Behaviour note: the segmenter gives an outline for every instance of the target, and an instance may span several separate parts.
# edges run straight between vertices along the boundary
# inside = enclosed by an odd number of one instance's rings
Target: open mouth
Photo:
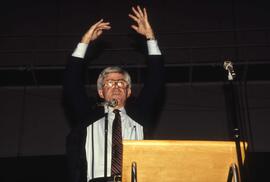
[[[118,91],[116,91],[111,94],[113,95],[120,95],[122,93]]]

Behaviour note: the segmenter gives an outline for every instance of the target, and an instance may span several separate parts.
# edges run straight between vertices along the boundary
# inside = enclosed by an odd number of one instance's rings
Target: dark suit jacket
[[[85,144],[87,132],[86,131],[87,126],[88,126],[99,119],[104,116],[104,109],[95,107],[96,101],[92,99],[89,99],[85,90],[83,80],[84,68],[85,62],[79,58],[71,57],[68,62],[65,74],[64,83],[64,98],[67,105],[67,111],[76,122],[67,138],[66,147],[70,178],[71,182],[87,182],[87,165],[85,149]],[[160,99],[164,81],[163,64],[162,56],[154,55],[156,56],[148,56],[148,68],[146,80],[138,98],[132,103],[127,103],[125,107],[128,115],[134,120],[144,126],[144,130],[147,129],[147,125],[150,125],[151,118],[154,114],[157,106],[157,101]]]

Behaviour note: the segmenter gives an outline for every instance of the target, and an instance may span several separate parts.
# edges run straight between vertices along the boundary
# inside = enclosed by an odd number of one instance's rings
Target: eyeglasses
[[[111,88],[116,86],[117,84],[117,87],[121,88],[125,88],[129,85],[128,84],[125,80],[107,80],[103,85],[103,87],[106,87]]]

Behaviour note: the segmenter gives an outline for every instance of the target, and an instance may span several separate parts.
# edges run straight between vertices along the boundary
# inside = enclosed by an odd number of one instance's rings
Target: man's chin
[[[121,100],[124,98],[120,95],[114,95],[113,94],[112,99]]]

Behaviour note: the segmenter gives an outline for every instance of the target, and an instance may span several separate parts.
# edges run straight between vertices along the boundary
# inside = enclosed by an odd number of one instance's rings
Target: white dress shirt
[[[88,182],[91,178],[104,177],[104,138],[105,116],[87,127],[87,134],[85,148],[86,152],[87,166],[87,178]],[[135,121],[130,118],[126,113],[125,109],[123,107],[120,111],[122,126],[122,134],[123,140],[143,140],[143,127]],[[111,159],[112,129],[112,125],[115,115],[112,111],[114,109],[110,108],[105,108],[105,112],[108,113],[108,127],[107,160],[107,175],[110,176],[111,174]],[[151,55],[161,55],[161,52],[159,48],[156,40],[147,40],[148,54]],[[72,55],[73,57],[84,58],[88,47],[88,44],[83,43],[79,43],[76,48]]]
[[[104,145],[105,139],[104,135],[105,123],[105,116],[87,127],[87,135],[85,148],[88,167],[87,170],[87,176],[88,180],[99,177],[104,177]],[[143,127],[129,117],[126,113],[125,109],[123,107],[120,111],[122,127],[122,136],[123,140],[143,140]],[[112,125],[115,115],[116,114],[112,112],[114,108],[109,108],[108,117],[108,123],[107,158],[107,175],[110,176],[111,174],[111,160],[112,146]],[[92,161],[94,168],[92,171]],[[91,142],[94,141],[94,144]],[[93,157],[94,155],[94,161]]]

